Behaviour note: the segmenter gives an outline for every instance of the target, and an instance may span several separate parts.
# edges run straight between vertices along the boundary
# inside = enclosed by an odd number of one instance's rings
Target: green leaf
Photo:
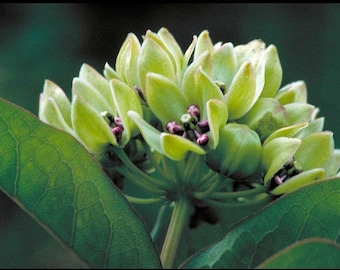
[[[313,237],[325,238],[340,243],[339,233],[340,219],[338,218],[340,214],[339,202],[340,192],[340,178],[333,179],[319,180],[290,193],[284,195],[271,204],[240,222],[231,229],[227,233],[221,240],[210,246],[202,250],[182,264],[180,268],[186,269],[193,268],[214,268],[249,269],[254,268],[259,265],[271,256],[289,246],[301,240]]]
[[[307,238],[288,246],[288,247],[269,258],[258,266],[257,269],[271,269],[275,268],[286,269],[338,269],[340,264],[340,245],[333,241],[327,239],[321,238]]]
[[[137,213],[129,204],[125,198],[101,169],[99,165],[77,140],[67,133],[54,128],[41,122],[33,115],[12,104],[5,100],[0,99],[1,114],[0,119],[0,188],[34,219],[62,244],[81,259],[84,263],[84,267],[103,268],[161,268],[159,257],[144,224]]]

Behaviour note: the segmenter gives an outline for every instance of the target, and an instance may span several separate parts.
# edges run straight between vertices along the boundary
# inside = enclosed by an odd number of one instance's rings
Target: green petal
[[[222,101],[223,99],[223,95],[221,91],[217,85],[212,81],[208,75],[202,68],[203,67],[199,67],[195,73],[195,78],[194,76],[196,86],[191,92],[187,92],[187,97],[190,103],[193,104],[197,105],[201,110],[201,119],[206,119],[205,104],[211,99],[217,99]]]
[[[322,131],[324,132],[319,132],[311,134],[301,140],[302,142],[300,147],[295,154],[295,158],[301,165],[304,170],[308,170],[316,168],[326,168],[332,157],[334,146],[333,133],[329,131]]]
[[[256,84],[253,70],[250,62],[245,62],[247,63],[243,64],[235,76],[226,94],[226,103],[228,108],[229,114],[229,119],[232,120],[238,119],[248,112],[253,105],[256,101],[256,100],[259,95],[256,90]]]
[[[260,137],[261,141],[263,141],[275,131],[288,125],[288,115],[284,107],[277,101],[273,98],[268,98],[260,97],[251,109],[242,117],[237,121],[247,125],[258,133]]]
[[[194,34],[193,39],[191,43],[188,47],[184,54],[183,65],[182,69],[185,70],[187,68],[188,64],[193,52],[194,52],[195,46],[197,42],[197,36],[195,35]]]
[[[264,141],[263,146],[264,146],[271,141],[276,138],[281,137],[286,137],[290,138],[295,136],[299,131],[308,126],[308,123],[301,123],[297,124],[279,129],[274,132]]]
[[[271,191],[272,194],[277,195],[282,195],[280,194],[291,192],[299,188],[316,180],[321,179],[325,177],[325,173],[324,169],[318,168],[316,169],[312,169],[301,173],[287,180],[283,183]]]
[[[147,123],[139,114],[133,111],[128,111],[128,115],[135,123],[138,126],[141,133],[144,139],[149,146],[156,151],[162,154],[164,154],[164,152],[161,145],[160,139],[160,135],[161,135],[160,131],[155,128]]]
[[[329,163],[326,168],[326,176],[329,177],[333,176],[339,172],[340,166],[340,149],[334,149],[332,157]]]
[[[183,76],[183,79],[181,88],[183,89],[184,93],[188,98],[190,100],[192,100],[196,94],[195,89],[196,85],[195,84],[195,73],[200,66],[201,66],[204,71],[210,76],[212,71],[211,58],[210,54],[207,51],[200,55],[200,56],[196,61],[192,62],[186,70]]]
[[[210,132],[209,132],[211,136],[209,136],[211,139],[208,144],[210,148],[214,149],[217,147],[219,140],[219,133],[221,128],[227,123],[228,117],[228,111],[226,105],[221,101],[216,99],[212,99],[207,102],[207,110]]]
[[[74,133],[70,126],[67,124],[55,100],[51,97],[46,97],[44,93],[40,95],[40,104],[44,104],[39,106],[41,106],[41,108],[39,114],[39,118],[44,122],[48,124],[68,132],[73,135]]]
[[[109,126],[100,114],[87,102],[81,96],[75,95],[72,102],[72,123],[77,136],[80,140],[90,152],[94,154],[98,154],[102,152],[109,143],[117,146],[117,142],[115,137],[112,133]]]
[[[162,27],[157,33],[163,43],[169,51],[174,61],[174,66],[176,66],[176,73],[178,77],[177,80],[178,84],[181,80],[182,72],[184,57],[183,58],[183,53],[179,45],[171,33],[166,28]]]
[[[293,125],[299,123],[307,122],[311,120],[316,109],[314,105],[309,104],[297,103],[292,103],[284,105],[285,108],[288,113],[289,125]]]
[[[228,177],[239,179],[243,179],[250,176],[257,171],[261,159],[262,151],[261,141],[255,131],[251,130],[248,126],[236,123],[229,123],[220,130],[219,142],[215,150],[207,152],[206,159],[207,164],[211,169]]]
[[[245,63],[249,61],[251,61],[251,62],[254,67],[254,70],[257,65],[261,56],[265,49],[265,44],[262,40],[258,39],[255,39],[246,44],[242,44],[235,47],[234,49],[237,56],[238,67],[239,66],[240,67]]]
[[[296,136],[298,138],[303,138],[309,135],[310,134],[317,132],[321,132],[323,130],[324,124],[324,117],[321,117],[309,122],[308,126],[300,131],[298,133]]]
[[[147,76],[145,93],[145,97],[148,104],[151,109],[156,116],[165,124],[170,121],[175,121],[179,122],[182,115],[187,112],[187,108],[189,104],[188,100],[186,98],[182,93],[179,88],[174,82],[167,78],[161,75],[154,73],[148,73]]]
[[[177,135],[166,133],[161,133],[161,145],[164,152],[168,157],[174,160],[181,160],[185,158],[189,151],[202,155],[206,153],[201,147],[189,140]]]
[[[138,97],[137,93],[128,86],[119,80],[113,78],[110,82],[113,97],[120,119],[123,123],[124,129],[122,140],[120,143],[125,146],[129,139],[139,133],[139,129],[134,122],[127,114],[130,109],[136,112],[140,115],[143,116],[142,106]]]
[[[276,47],[273,45],[271,45],[267,48],[266,48],[264,52],[261,57],[262,57],[265,62],[265,82],[264,87],[261,93],[261,97],[274,97],[275,94],[278,90],[281,84],[282,80],[282,69]]]
[[[306,85],[304,81],[297,81],[291,83],[287,85],[282,88],[276,93],[275,98],[283,105],[291,103],[307,103],[307,89]]]
[[[112,98],[111,91],[108,80],[92,67],[91,66],[87,64],[83,64],[81,67],[79,74],[79,78],[82,79],[87,82],[91,85],[96,89],[97,89],[99,93],[103,96],[109,105],[110,107],[114,107],[114,104]]]
[[[203,30],[198,37],[195,49],[194,56],[194,61],[203,53],[207,50],[210,54],[211,53],[213,52],[214,46],[209,35],[209,33],[207,30]]]
[[[110,102],[104,97],[98,89],[93,86],[88,82],[80,78],[74,78],[72,82],[72,89],[73,99],[75,95],[80,96],[89,103],[90,103],[93,108],[95,108],[98,113],[105,111],[112,113],[110,114],[114,114],[115,110],[115,108],[113,104],[113,101],[112,96],[108,99],[112,99],[112,104],[110,107]]]
[[[141,48],[140,42],[134,33],[129,33],[126,38],[117,56],[116,63],[116,71],[125,82],[131,87],[137,86],[139,83],[138,79],[137,66],[137,61]]]
[[[224,44],[218,49],[212,53],[213,75],[213,79],[225,83],[227,89],[230,86],[231,82],[237,71],[238,66],[237,65],[237,59],[236,54],[234,50],[233,44],[229,42],[229,43]]]
[[[263,148],[262,165],[266,172],[264,180],[265,185],[274,175],[286,162],[292,158],[300,146],[302,140],[294,138],[279,137],[272,140],[266,144]]]
[[[106,62],[104,66],[104,70],[103,72],[105,77],[108,81],[112,79],[116,79],[123,80],[117,72],[107,63]]]
[[[138,70],[138,74],[141,88],[143,92],[145,91],[146,77],[147,73],[151,72],[159,74],[165,76],[171,80],[175,80],[176,76],[175,72],[175,68],[171,59],[167,52],[154,40],[150,38],[146,38],[143,43],[141,49],[137,64]]]
[[[45,80],[43,88],[43,91],[42,96],[40,100],[39,107],[39,115],[40,119],[44,119],[42,115],[44,110],[44,102],[48,102],[48,99],[51,98],[53,99],[63,119],[68,126],[71,127],[71,104],[68,98],[64,92],[58,85],[53,82],[49,80]]]

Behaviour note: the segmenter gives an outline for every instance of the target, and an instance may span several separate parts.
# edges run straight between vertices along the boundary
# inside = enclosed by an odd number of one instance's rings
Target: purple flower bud
[[[209,137],[205,134],[203,134],[199,137],[198,137],[196,141],[198,145],[207,145],[208,141],[209,141]]]
[[[124,128],[121,126],[117,126],[111,129],[111,130],[114,136],[116,137],[117,141],[119,141],[121,139],[123,131],[124,131]]]
[[[171,121],[167,123],[166,127],[167,129],[170,133],[178,135],[182,135],[184,131],[182,129],[180,125],[178,125],[175,121]]]
[[[192,116],[197,118],[198,121],[200,118],[200,113],[199,109],[197,105],[191,105],[187,108],[187,112],[192,115]]]
[[[209,137],[205,134],[201,134],[196,130],[194,130],[194,134],[196,138],[196,142],[200,145],[206,145],[208,143],[209,139]]]
[[[201,130],[203,134],[204,133],[205,133],[209,131],[210,129],[208,119],[206,119],[206,120],[198,122],[197,124]]]
[[[114,122],[116,125],[117,126],[123,127],[123,125],[119,117],[117,116],[114,117]]]

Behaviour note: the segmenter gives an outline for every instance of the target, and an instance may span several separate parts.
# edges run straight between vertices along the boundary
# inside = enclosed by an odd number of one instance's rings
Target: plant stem
[[[169,269],[173,268],[173,265],[175,261],[176,255],[181,238],[183,232],[188,223],[191,205],[189,200],[186,197],[182,196],[177,199],[174,203],[174,208],[171,217],[170,222],[164,242],[161,253],[160,258],[164,269]]]

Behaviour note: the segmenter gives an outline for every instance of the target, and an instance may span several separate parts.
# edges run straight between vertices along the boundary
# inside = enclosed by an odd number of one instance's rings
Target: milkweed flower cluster
[[[113,179],[125,179],[135,184],[157,201],[171,202],[183,194],[191,198],[193,202],[214,206],[234,204],[249,204],[262,199],[287,193],[316,180],[335,176],[340,170],[340,151],[334,147],[333,132],[323,130],[324,118],[318,117],[319,109],[307,101],[307,89],[304,81],[296,81],[281,87],[283,73],[277,49],[273,44],[268,46],[261,40],[257,39],[245,44],[235,46],[231,43],[213,43],[207,30],[202,31],[198,36],[194,36],[188,48],[184,52],[167,28],[162,28],[156,33],[148,29],[141,43],[134,33],[128,34],[120,49],[114,67],[106,62],[102,74],[87,64],[83,64],[78,77],[73,79],[71,102],[60,87],[49,80],[45,81],[43,92],[40,97],[39,117],[43,121],[68,132],[78,139],[98,160]],[[133,197],[126,195],[133,201]]]

